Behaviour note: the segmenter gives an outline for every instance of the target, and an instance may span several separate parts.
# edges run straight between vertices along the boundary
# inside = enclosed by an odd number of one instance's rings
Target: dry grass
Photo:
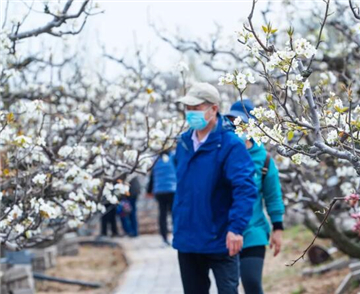
[[[119,280],[119,277],[126,267],[126,263],[123,256],[120,248],[82,246],[81,245],[79,255],[73,256],[58,257],[56,268],[50,269],[45,273],[49,275],[63,278],[74,279],[91,282],[100,282],[105,286],[100,289],[87,288],[74,285],[69,285],[53,282],[44,281],[36,282],[36,293],[41,294],[50,294],[54,293],[71,294],[77,293],[86,294],[97,294],[110,293],[116,286]]]
[[[338,286],[349,271],[348,269],[333,271],[320,275],[315,275],[311,277],[304,277],[301,275],[303,268],[311,266],[307,260],[301,260],[292,267],[287,266],[292,260],[297,258],[312,240],[312,233],[302,226],[296,226],[284,232],[284,238],[283,249],[281,253],[278,257],[274,258],[268,249],[264,271],[264,292],[268,294],[333,294]],[[317,240],[316,244],[326,247],[330,247],[331,243],[329,240]],[[351,291],[351,294],[355,294],[359,292],[359,287],[357,290]],[[340,257],[342,253],[338,253],[336,257]]]

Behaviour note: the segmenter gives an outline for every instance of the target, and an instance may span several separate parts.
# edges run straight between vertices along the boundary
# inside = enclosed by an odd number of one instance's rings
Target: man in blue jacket
[[[238,293],[239,273],[239,263],[238,254],[244,244],[242,235],[252,215],[254,201],[257,197],[257,189],[253,180],[254,172],[254,166],[243,142],[233,131],[231,125],[218,113],[220,96],[216,88],[207,83],[197,83],[189,91],[186,96],[178,100],[186,106],[186,119],[191,128],[181,136],[176,149],[177,188],[174,201],[173,210],[174,236],[173,245],[178,251],[178,256],[182,280],[185,294],[208,294],[210,289],[209,270],[213,270],[219,294],[229,294]]]

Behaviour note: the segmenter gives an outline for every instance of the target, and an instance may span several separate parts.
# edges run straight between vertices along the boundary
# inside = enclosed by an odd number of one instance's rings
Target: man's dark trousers
[[[208,294],[210,287],[209,271],[212,270],[214,274],[219,294],[238,294],[239,276],[239,260],[238,255],[231,257],[227,254],[210,254],[184,253],[178,252],[179,263],[182,281],[185,294]]]

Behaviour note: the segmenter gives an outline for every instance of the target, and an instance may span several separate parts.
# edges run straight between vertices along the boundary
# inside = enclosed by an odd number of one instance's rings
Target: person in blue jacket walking
[[[168,238],[168,229],[167,222],[168,212],[171,212],[174,196],[176,189],[176,174],[174,160],[174,152],[167,151],[159,155],[153,168],[151,173],[147,191],[148,193],[148,197],[153,197],[154,193],[159,205],[159,223],[160,233],[163,239],[165,245],[170,245]]]
[[[254,179],[258,188],[259,193],[253,208],[253,215],[248,226],[243,234],[244,238],[244,245],[240,255],[240,268],[241,280],[246,294],[262,294],[262,273],[265,255],[266,247],[269,243],[270,237],[270,248],[274,248],[274,257],[280,252],[282,240],[283,221],[284,207],[278,171],[273,159],[269,155],[263,145],[256,144],[252,139],[246,140],[246,132],[241,139],[243,139],[255,165],[255,175]],[[250,100],[244,99],[233,104],[229,113],[225,115],[233,122],[235,118],[240,117],[242,122],[247,124],[249,119],[248,115],[254,119],[250,113],[254,106]],[[264,212],[264,204],[268,215],[272,224],[272,233],[266,216]]]
[[[238,254],[243,245],[243,234],[252,215],[253,205],[257,197],[257,189],[254,179],[254,165],[244,143],[234,132],[230,122],[218,113],[220,96],[216,88],[207,83],[197,83],[192,86],[186,96],[177,100],[186,106],[186,119],[190,127],[188,131],[182,134],[178,141],[175,158],[177,178],[177,187],[173,207],[173,247],[178,250],[178,256],[182,281],[185,294],[208,294],[210,286],[209,270],[213,270],[219,294],[229,294],[238,293],[239,277],[239,261]]]

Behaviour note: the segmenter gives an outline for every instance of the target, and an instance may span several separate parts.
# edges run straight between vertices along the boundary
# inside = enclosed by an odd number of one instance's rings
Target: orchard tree
[[[220,91],[228,89],[223,85],[231,85],[237,92],[234,96],[242,100],[247,96],[258,106],[251,114],[257,119],[250,119],[247,126],[237,119],[237,133],[241,135],[246,132],[248,139],[252,138],[255,142],[267,144],[269,150],[275,150],[280,155],[275,155],[282,175],[285,201],[294,206],[306,215],[306,225],[314,231],[316,237],[300,258],[304,256],[315,240],[317,236],[330,238],[340,250],[353,257],[360,258],[360,220],[358,208],[358,175],[360,171],[359,145],[360,127],[359,83],[357,78],[359,74],[359,40],[360,28],[358,8],[351,0],[348,4],[326,1],[310,4],[303,11],[295,1],[281,3],[281,9],[286,12],[280,15],[281,21],[277,16],[279,7],[269,1],[261,12],[261,23],[254,23],[257,1],[254,0],[248,18],[231,43],[226,33],[219,29],[206,40],[192,40],[183,36],[174,35],[152,25],[160,38],[179,51],[198,55],[204,66],[213,71],[221,74],[218,82]]]
[[[254,0],[247,22],[238,34],[238,41],[249,50],[258,63],[261,79],[265,82],[267,106],[255,108],[251,114],[257,119],[250,119],[246,127],[238,118],[236,131],[240,136],[244,132],[257,143],[269,143],[275,145],[279,154],[292,160],[296,164],[300,165],[304,160],[307,165],[317,166],[317,162],[327,182],[318,193],[310,190],[315,188],[310,181],[302,184],[310,200],[309,207],[316,211],[321,222],[314,239],[304,253],[310,248],[323,225],[338,247],[354,257],[359,257],[359,245],[358,241],[344,243],[345,235],[338,234],[334,219],[328,218],[334,205],[340,200],[344,200],[350,204],[349,214],[356,220],[353,230],[359,234],[360,223],[357,188],[352,185],[360,171],[359,151],[360,109],[358,96],[359,86],[355,78],[358,72],[358,37],[357,31],[359,27],[354,18],[350,18],[348,14],[352,13],[357,14],[351,0],[348,11],[343,5],[331,6],[330,0],[324,0],[323,13],[314,43],[296,33],[294,27],[289,27],[286,32],[274,28],[270,22],[262,26],[261,30],[256,30],[253,19],[257,1]],[[326,192],[326,186],[333,185],[330,176],[334,176],[334,170],[327,164],[324,171],[321,166],[325,160],[336,162],[340,165],[344,161],[352,165],[349,171],[345,165],[342,175],[340,171],[344,167],[338,166],[337,179],[344,177],[349,186],[341,185],[345,198],[335,193],[329,193],[333,196],[330,204],[321,203],[321,193]],[[238,89],[241,99],[250,79],[246,73],[236,71],[219,79],[219,84],[232,84]],[[334,42],[335,37],[347,44],[345,51],[338,54],[345,60],[339,67],[333,64],[335,58],[332,51],[339,44]],[[333,17],[338,20],[332,26],[326,23]],[[275,34],[286,34],[288,38],[273,38]],[[326,25],[330,26],[326,31],[329,42],[324,42]],[[339,20],[334,13],[338,13],[344,16]],[[304,256],[297,258],[292,264]]]
[[[69,50],[64,39],[80,33],[89,17],[102,12],[90,1],[75,2],[70,0],[62,4],[44,3],[44,14],[52,19],[42,26],[28,30],[22,29],[28,15],[37,11],[31,5],[23,18],[4,22],[4,28],[0,37],[1,64],[0,71],[0,155],[0,186],[0,242],[8,249],[17,250],[47,242],[54,242],[67,231],[76,229],[90,217],[98,212],[106,213],[104,203],[115,204],[130,191],[127,176],[133,173],[145,174],[153,165],[155,155],[173,146],[176,137],[184,125],[183,120],[177,118],[178,111],[174,103],[176,92],[167,88],[167,84],[160,72],[137,57],[141,66],[137,67],[125,63],[124,59],[109,55],[105,58],[121,61],[123,67],[122,72],[116,79],[109,81],[101,71],[94,71],[84,67],[84,57],[79,51],[70,56],[65,55]],[[58,47],[49,49],[40,48],[37,54],[26,49],[26,42],[47,35],[51,38],[59,38],[64,45],[63,55]]]

